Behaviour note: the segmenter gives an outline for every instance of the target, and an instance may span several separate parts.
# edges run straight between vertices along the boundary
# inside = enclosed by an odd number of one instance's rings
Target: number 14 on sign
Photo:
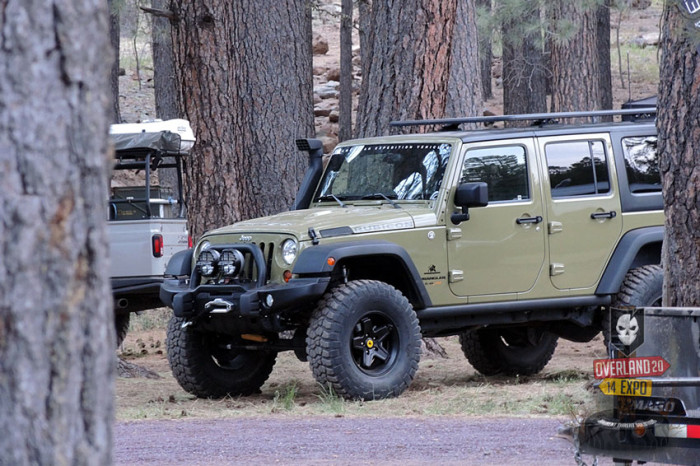
[[[606,378],[601,382],[599,386],[602,392],[606,395],[639,396],[651,396],[652,388],[652,380],[634,379],[618,379]]]

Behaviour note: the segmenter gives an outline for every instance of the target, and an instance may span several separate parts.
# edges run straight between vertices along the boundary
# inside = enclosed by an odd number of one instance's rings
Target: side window
[[[625,166],[629,184],[629,188],[632,193],[661,192],[662,189],[659,168],[659,162],[657,148],[657,137],[653,136],[645,137],[629,137],[621,139],[622,144]]]
[[[545,152],[547,161],[552,197],[555,198],[602,194],[610,192],[610,181],[607,161],[603,141],[573,141],[572,142],[550,143],[545,146]]]
[[[506,201],[517,201],[530,199],[529,190],[527,165],[525,148],[521,146],[505,146],[476,149],[471,149],[467,153],[462,172],[460,183],[471,182],[487,182],[489,191],[489,202]]]

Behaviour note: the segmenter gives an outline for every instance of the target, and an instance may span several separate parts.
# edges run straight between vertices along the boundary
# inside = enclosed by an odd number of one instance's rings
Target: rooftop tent
[[[180,119],[133,124],[116,124],[110,126],[110,135],[116,151],[121,151],[137,149],[151,149],[172,154],[177,153],[188,154],[194,144],[195,138],[188,121]]]

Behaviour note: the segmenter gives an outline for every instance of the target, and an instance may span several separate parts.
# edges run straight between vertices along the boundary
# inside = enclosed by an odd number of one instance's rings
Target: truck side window
[[[604,194],[610,192],[610,183],[605,149],[602,141],[570,141],[572,142],[548,143],[545,147],[552,197],[556,198],[576,196]]]
[[[657,149],[657,136],[643,136],[641,137],[627,137],[622,139],[622,145],[625,165],[630,191],[633,193],[662,192],[661,179],[659,169],[659,161]]]
[[[467,152],[461,176],[460,183],[473,182],[487,182],[489,191],[489,202],[508,201],[518,201],[530,199],[529,190],[527,165],[525,148],[519,145],[515,146],[492,147],[472,149]]]

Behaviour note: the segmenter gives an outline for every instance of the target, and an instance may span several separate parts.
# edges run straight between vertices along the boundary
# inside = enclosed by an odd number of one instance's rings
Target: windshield
[[[360,145],[337,148],[332,155],[318,189],[314,197],[314,202],[323,201],[339,201],[365,199],[427,200],[437,198],[449,157],[452,149],[451,144],[414,144]]]

